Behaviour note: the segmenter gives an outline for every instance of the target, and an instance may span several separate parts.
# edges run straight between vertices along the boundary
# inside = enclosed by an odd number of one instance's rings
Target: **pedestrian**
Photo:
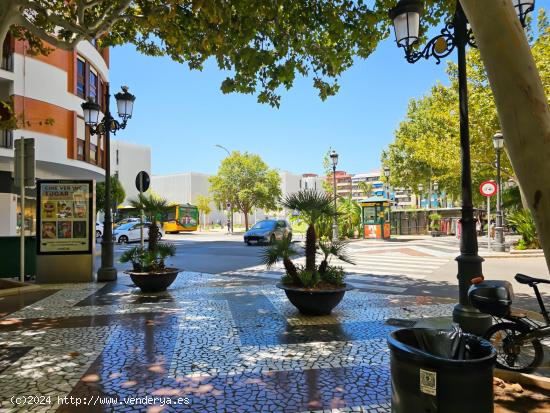
[[[478,218],[476,222],[476,229],[477,235],[482,235],[482,231],[481,218]]]
[[[227,229],[229,233],[231,229],[230,221],[228,218],[227,223]]]

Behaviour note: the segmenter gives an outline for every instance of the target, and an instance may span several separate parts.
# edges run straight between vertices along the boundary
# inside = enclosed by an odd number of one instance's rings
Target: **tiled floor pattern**
[[[59,290],[33,301],[0,319],[0,411],[118,412],[173,411],[236,413],[249,412],[299,413],[312,411],[331,412],[389,412],[390,391],[386,337],[393,328],[384,323],[389,318],[409,318],[448,315],[453,307],[449,300],[424,297],[398,296],[359,291],[349,292],[332,316],[308,317],[300,315],[286,300],[284,293],[267,280],[193,273],[182,273],[167,293],[145,295],[138,292],[123,275],[118,283],[56,286]],[[188,404],[171,406],[150,405],[142,401],[131,402],[130,397],[185,397]],[[9,398],[14,395],[25,396],[36,395],[51,396],[53,403],[46,405],[13,405]],[[57,404],[57,396],[86,399],[86,405]]]

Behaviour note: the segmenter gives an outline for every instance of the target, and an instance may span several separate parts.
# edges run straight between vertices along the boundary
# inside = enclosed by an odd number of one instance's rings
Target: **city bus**
[[[195,231],[198,229],[199,219],[199,212],[196,206],[189,204],[182,204],[178,205],[174,205],[164,218],[163,230],[167,233],[178,233],[182,231],[187,232]]]

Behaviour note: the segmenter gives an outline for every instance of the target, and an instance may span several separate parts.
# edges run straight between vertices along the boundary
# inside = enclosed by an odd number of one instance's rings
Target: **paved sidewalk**
[[[437,320],[452,313],[453,299],[375,293],[362,289],[349,292],[332,316],[308,317],[299,314],[270,280],[183,272],[167,293],[145,295],[138,292],[123,274],[117,283],[50,286],[47,290],[0,299],[0,411],[31,411],[24,396],[43,396],[41,405],[32,405],[32,411],[85,412],[118,411],[122,412],[173,411],[236,413],[365,412],[379,413],[390,412],[389,352],[385,337],[396,328],[385,322],[391,318],[402,320],[433,317]],[[172,401],[173,405],[161,407],[159,398]]]

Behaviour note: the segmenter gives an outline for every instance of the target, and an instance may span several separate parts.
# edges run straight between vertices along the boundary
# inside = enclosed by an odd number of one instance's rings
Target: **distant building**
[[[336,171],[335,176],[336,174],[336,190],[337,196],[347,198],[352,194],[352,175],[351,175],[344,171]],[[325,178],[332,188],[334,179],[333,174],[331,174]]]
[[[325,179],[316,174],[311,173],[307,173],[302,175],[300,182],[300,189],[313,189],[317,191],[324,191],[323,183]]]
[[[379,171],[372,171],[374,172],[356,174],[352,176],[351,180],[352,182],[352,199],[357,201],[363,199],[367,198],[371,196],[387,196],[384,192],[384,184],[381,179]],[[370,193],[367,194],[361,187],[363,182],[371,186]]]
[[[144,171],[151,175],[151,148],[146,146],[119,140],[111,140],[110,156],[111,160],[111,174],[117,176],[125,191],[126,197],[122,204],[126,206],[129,205],[129,201],[137,197],[138,193],[136,186],[136,176],[140,171]]]

